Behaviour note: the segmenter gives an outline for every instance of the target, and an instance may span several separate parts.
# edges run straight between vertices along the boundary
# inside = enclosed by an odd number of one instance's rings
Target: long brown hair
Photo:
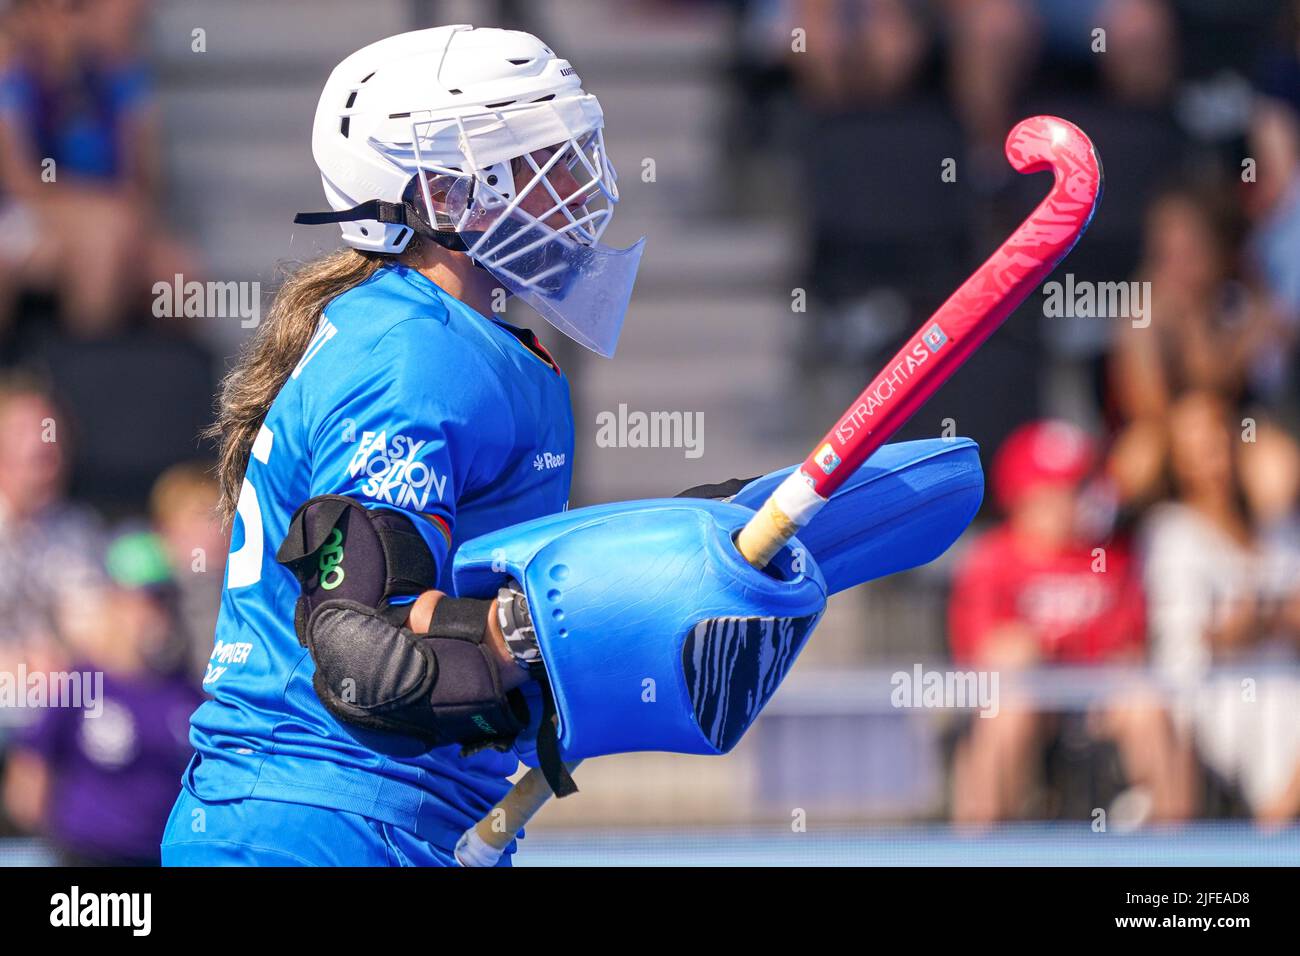
[[[393,260],[389,257],[343,249],[306,264],[287,277],[276,294],[266,318],[221,383],[216,420],[203,434],[220,446],[216,471],[221,493],[219,512],[225,524],[232,520],[253,443],[272,402],[305,351],[315,331],[325,306],[337,296],[364,281]]]

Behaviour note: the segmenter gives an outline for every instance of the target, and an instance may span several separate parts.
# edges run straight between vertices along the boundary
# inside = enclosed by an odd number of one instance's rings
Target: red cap
[[[999,505],[1006,511],[1012,508],[1031,490],[1042,485],[1076,485],[1089,475],[1095,464],[1097,451],[1096,444],[1086,432],[1071,423],[1060,420],[1045,420],[1025,424],[1013,431],[996,453],[993,464],[993,488]]]

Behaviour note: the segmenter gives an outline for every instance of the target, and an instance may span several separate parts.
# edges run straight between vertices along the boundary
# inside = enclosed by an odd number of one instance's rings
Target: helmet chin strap
[[[354,206],[350,209],[326,212],[298,213],[293,220],[295,224],[314,225],[370,220],[386,224],[404,225],[415,233],[452,251],[465,252],[468,247],[458,233],[448,224],[446,228],[436,228],[430,224],[416,207],[410,202],[396,203],[375,199]]]
[[[422,210],[423,203],[418,174],[408,182],[401,203],[376,199],[365,202],[344,210],[297,214],[293,220],[295,224],[314,225],[333,224],[367,220],[406,226],[416,234],[454,252],[467,252],[469,247],[456,230],[453,220],[438,209],[434,209],[434,224],[430,223]],[[474,178],[469,176],[469,196],[474,194]]]

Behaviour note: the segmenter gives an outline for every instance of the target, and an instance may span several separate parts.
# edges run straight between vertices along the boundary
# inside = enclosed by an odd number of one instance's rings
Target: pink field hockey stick
[[[926,321],[850,406],[803,463],[772,495],[741,533],[737,544],[750,562],[761,568],[826,502],[830,495],[876,450],[891,437],[1057,266],[1089,225],[1102,191],[1102,167],[1088,137],[1073,124],[1053,116],[1037,116],[1022,121],[1010,132],[1004,152],[1014,169],[1025,174],[1051,169],[1056,179],[1048,195],[992,256]]]
[[[1013,168],[1024,175],[1051,169],[1055,180],[1047,196],[1015,231],[917,331],[849,407],[796,471],[778,486],[737,537],[737,547],[751,564],[761,569],[815,515],[837,489],[876,450],[880,448],[1045,279],[1074,246],[1091,221],[1102,192],[1103,172],[1093,144],[1079,128],[1055,116],[1035,116],[1019,122],[1008,136],[1004,151]],[[455,853],[464,865],[491,865],[552,794],[539,771],[530,770],[479,824],[464,833]]]

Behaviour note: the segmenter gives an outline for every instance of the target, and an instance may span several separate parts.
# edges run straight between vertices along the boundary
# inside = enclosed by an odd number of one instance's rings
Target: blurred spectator
[[[104,674],[98,714],[72,707],[50,707],[19,741],[9,757],[4,784],[5,805],[11,818],[23,828],[44,832],[68,864],[121,865],[157,865],[162,830],[174,799],[178,779],[189,757],[188,718],[201,699],[188,676],[155,667],[174,637],[167,559],[159,540],[144,532],[120,536],[108,550],[107,563],[111,583],[97,593],[85,592],[82,599],[95,604],[97,626],[83,631],[69,671]]]
[[[874,0],[868,3],[815,0],[789,0],[789,22],[806,29],[811,56],[793,50],[789,61],[806,103],[829,109],[888,101],[902,96],[916,82],[932,40],[919,15],[918,5],[902,0]]]
[[[1243,448],[1243,489],[1259,534],[1262,549],[1278,557],[1269,563],[1276,576],[1266,585],[1268,592],[1280,596],[1271,611],[1279,636],[1294,648],[1293,659],[1300,662],[1300,443],[1275,423],[1260,421],[1254,442]],[[1296,759],[1289,782],[1279,786],[1274,795],[1263,803],[1256,814],[1261,820],[1276,822],[1300,817],[1300,759]],[[1291,712],[1300,711],[1300,682],[1292,681],[1289,690]],[[1289,706],[1284,695],[1281,707]],[[1288,694],[1284,686],[1280,693]]]
[[[183,634],[187,667],[197,683],[202,680],[211,651],[218,612],[228,540],[216,512],[220,489],[207,462],[187,462],[173,466],[162,473],[154,484],[149,503],[152,523],[167,555],[177,593],[178,628]]]
[[[1166,422],[1160,419],[1149,418],[1134,422],[1117,433],[1111,445],[1107,458],[1106,469],[1117,514],[1115,520],[1116,525],[1131,531],[1152,505],[1164,499],[1168,492],[1168,439]]]
[[[1178,76],[1179,55],[1173,11],[1165,0],[1109,0],[1100,5],[1098,20],[1090,26],[1098,26],[1106,31],[1105,53],[1096,57],[1102,85],[1107,97],[1119,103],[1150,108],[1167,108]],[[1091,38],[1091,30],[1085,29],[1083,34]]]
[[[1139,254],[1144,211],[1153,196],[1175,176],[1188,157],[1188,133],[1177,123],[1173,108],[1179,75],[1179,36],[1169,4],[1163,0],[1108,0],[1075,4],[1073,0],[1054,0],[1042,4],[1050,28],[1056,35],[1055,46],[1045,54],[1042,73],[1026,102],[1023,113],[1050,113],[1068,118],[1088,132],[1103,159],[1106,176],[1104,197],[1086,236],[1063,266],[1077,280],[1109,283],[1130,275]],[[1101,411],[1106,396],[1106,362],[1119,322],[1095,317],[1059,317],[1041,327],[1055,358],[1067,365],[1054,372],[1079,375],[1079,395],[1088,411]],[[1075,83],[1053,82],[1067,53],[1067,65],[1075,68]],[[1094,30],[1105,30],[1105,53],[1093,52]],[[1042,188],[1038,183],[1019,177],[1018,193]]]
[[[1229,403],[1209,391],[1190,391],[1172,405],[1169,421],[1169,460],[1174,500],[1152,508],[1143,531],[1143,576],[1150,603],[1150,629],[1154,664],[1168,681],[1183,689],[1178,714],[1181,732],[1194,740],[1201,758],[1220,780],[1236,787],[1257,816],[1290,818],[1300,812],[1300,797],[1292,783],[1300,768],[1300,684],[1292,675],[1269,673],[1269,666],[1300,663],[1300,630],[1291,614],[1300,600],[1300,540],[1286,530],[1291,521],[1271,521],[1275,533],[1263,535],[1248,508],[1247,488],[1268,492],[1299,480],[1285,474],[1287,450],[1269,446],[1254,461],[1244,456]],[[1256,475],[1243,482],[1244,469],[1253,465]],[[1260,474],[1260,469],[1281,471],[1279,475]]]
[[[1210,389],[1240,403],[1249,396],[1250,369],[1272,347],[1277,320],[1268,302],[1242,280],[1242,246],[1244,222],[1240,208],[1219,184],[1200,186],[1179,185],[1163,193],[1148,209],[1144,257],[1138,279],[1150,282],[1149,325],[1141,327],[1124,326],[1112,361],[1111,384],[1116,411],[1123,422],[1147,419],[1164,420],[1174,396],[1188,389]]]
[[[41,384],[34,379],[13,375],[0,381],[0,623],[0,668],[10,668],[22,659],[34,670],[56,665],[79,615],[74,616],[83,593],[103,580],[100,568],[103,546],[98,518],[89,510],[63,499],[71,428]]]
[[[998,452],[992,474],[993,491],[1008,520],[979,538],[958,567],[950,608],[951,646],[956,663],[1002,672],[999,714],[972,720],[969,734],[959,745],[954,765],[952,811],[957,822],[983,823],[1020,817],[1035,786],[1034,769],[1059,723],[1008,688],[1014,673],[1041,665],[1136,662],[1141,660],[1144,640],[1144,606],[1137,572],[1127,547],[1117,540],[1100,547],[1083,532],[1081,486],[1096,467],[1098,455],[1091,438],[1074,426],[1062,421],[1043,421],[1017,428]],[[1165,711],[1142,691],[1131,691],[1090,715],[1085,726],[1090,735],[1115,741],[1129,785],[1140,788],[1146,812],[1157,819],[1180,819],[1191,812],[1187,754],[1179,752]]]
[[[795,97],[792,150],[800,179],[791,211],[806,218],[808,233],[804,274],[799,281],[812,302],[798,340],[801,360],[811,368],[874,366],[883,361],[915,322],[913,311],[937,306],[939,291],[952,284],[962,264],[961,215],[950,207],[961,194],[939,180],[943,158],[962,161],[960,129],[938,92],[934,74],[937,39],[925,5],[899,0],[821,2],[817,0],[790,0],[782,6],[786,38],[796,28],[807,34],[804,48],[786,41],[785,54]]]
[[[214,375],[212,355],[186,335],[194,325],[172,321],[148,325],[130,320],[153,313],[150,303],[154,281],[192,275],[187,254],[169,234],[162,209],[161,154],[153,83],[139,47],[148,0],[13,0],[0,13],[0,362],[42,368],[64,407],[83,425],[76,459],[68,462],[73,494],[107,512],[135,512],[161,468],[196,454],[195,436],[209,417]],[[149,387],[123,388],[123,381],[149,383]],[[62,318],[61,326],[48,320],[53,307]]]
[[[1025,101],[1046,92],[1054,96],[1086,91],[1088,101],[1124,111],[1168,111],[1179,74],[1179,35],[1168,0],[939,0],[949,38],[949,93],[975,152],[999,178],[1006,174],[1002,149],[1007,130],[1025,113]],[[1102,36],[1104,48],[1095,46]]]
[[[1255,162],[1256,181],[1243,186],[1244,205],[1253,222],[1248,248],[1251,264],[1272,297],[1277,310],[1271,345],[1261,353],[1253,369],[1259,396],[1280,403],[1295,403],[1300,396],[1295,367],[1297,341],[1300,337],[1300,116],[1289,106],[1278,100],[1260,99],[1254,112],[1248,146],[1250,158]]]
[[[57,291],[64,327],[81,336],[98,336],[117,330],[132,306],[147,302],[148,289],[157,278],[188,272],[185,253],[167,233],[157,207],[161,183],[158,134],[151,80],[135,49],[145,0],[15,0],[0,23],[0,223],[4,225],[0,239],[0,322],[6,317],[15,294],[36,287]]]
[[[1019,117],[1015,112],[1036,65],[1042,37],[1042,21],[1031,0],[947,0],[943,4],[950,33],[950,94],[977,157],[992,161],[1000,172],[1004,162],[1002,148],[1007,132]]]
[[[1242,483],[1244,495],[1252,518],[1262,537],[1282,543],[1300,540],[1300,517],[1297,513],[1297,505],[1300,500],[1300,445],[1278,424],[1268,419],[1256,423],[1254,440],[1243,447]],[[1297,582],[1300,583],[1300,569],[1297,569]]]
[[[1275,27],[1270,33],[1271,42],[1268,49],[1261,52],[1255,69],[1256,87],[1261,95],[1283,102],[1294,112],[1300,113],[1300,0],[1285,0],[1282,12]]]

